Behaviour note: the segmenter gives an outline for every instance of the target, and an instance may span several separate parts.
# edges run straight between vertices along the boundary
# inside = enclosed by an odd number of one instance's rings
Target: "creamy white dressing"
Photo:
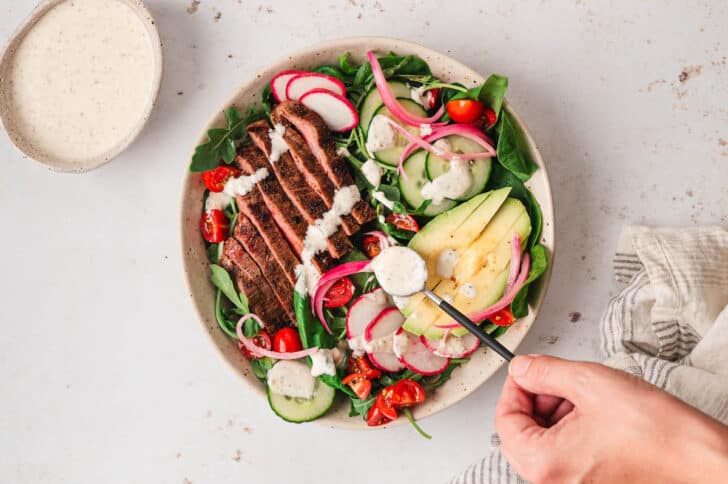
[[[426,199],[432,200],[432,204],[438,204],[444,201],[446,198],[453,199],[463,195],[469,190],[472,184],[472,176],[470,172],[468,162],[457,157],[453,157],[450,161],[450,166],[448,171],[437,177],[433,180],[424,184],[421,190],[422,196]]]
[[[452,152],[452,146],[449,141],[445,138],[440,138],[432,144],[434,151],[433,149],[435,155],[440,156],[444,155],[446,151],[447,152]]]
[[[281,360],[274,365],[267,373],[267,382],[271,392],[289,397],[309,399],[312,398],[315,390],[316,380],[312,375],[308,365],[299,360]]]
[[[405,353],[409,344],[409,339],[407,331],[402,331],[394,334],[393,347],[393,351],[395,355],[399,358],[401,358],[402,354]]]
[[[429,91],[425,91],[425,86],[421,86],[419,87],[410,89],[410,98],[415,102],[423,106],[428,105],[429,97]]]
[[[297,277],[296,289],[301,294],[305,294],[306,290],[313,292],[320,276],[319,272],[311,263],[312,259],[317,253],[326,251],[328,238],[334,234],[342,222],[342,216],[349,214],[353,208],[361,199],[361,195],[356,185],[350,185],[339,189],[335,193],[332,207],[323,216],[308,227],[303,243],[303,248],[301,256],[302,264],[295,268]]]
[[[288,151],[288,146],[284,139],[285,130],[285,126],[277,122],[268,132],[269,138],[271,142],[271,151],[268,162],[273,163],[277,162],[282,154]]]
[[[454,249],[444,249],[439,255],[436,262],[436,271],[439,276],[443,278],[448,279],[452,277],[454,267],[459,259],[459,253]]]
[[[367,135],[366,148],[369,153],[373,153],[394,146],[396,139],[396,133],[389,120],[386,116],[377,114],[370,123]]]
[[[379,215],[377,218],[378,221],[383,224],[384,222],[385,224],[386,218],[383,216],[385,215]]]
[[[427,277],[427,271],[424,260],[414,250],[400,246],[392,246],[383,249],[372,261],[369,266],[373,271],[380,285],[385,292],[394,296],[408,296],[420,291],[424,288]]]
[[[461,294],[465,297],[469,299],[474,299],[477,295],[477,291],[474,285],[469,283],[468,283],[461,285],[458,291]]]
[[[348,340],[349,348],[354,352],[355,356],[361,355],[363,353],[386,352],[393,352],[394,334],[391,334],[386,336],[375,338],[370,341],[366,340],[363,335]]]
[[[440,339],[434,351],[434,353],[441,356],[448,357],[451,355],[460,355],[466,352],[466,348],[464,343],[463,338],[452,335],[448,332]]]
[[[9,105],[13,113],[16,128],[27,144],[55,159],[71,164],[99,157],[121,144],[132,133],[147,111],[154,88],[154,49],[143,19],[121,0],[73,0],[59,3],[39,19],[21,41],[10,62],[8,75],[6,79]]]
[[[427,136],[431,134],[432,134],[432,128],[430,124],[420,124],[419,129],[419,133],[421,137]]]
[[[387,195],[380,191],[376,191],[372,192],[372,197],[384,206],[388,208],[389,210],[393,210],[394,208],[394,202],[386,197],[386,196]]]
[[[375,160],[369,159],[361,166],[361,171],[366,180],[375,188],[379,186],[381,182],[382,172],[381,167],[377,164]]]
[[[310,356],[312,365],[310,369],[310,375],[314,377],[322,375],[330,375],[332,376],[336,374],[336,368],[332,350],[326,349],[319,349],[317,352]]]
[[[343,147],[338,147],[336,151],[339,156],[347,157],[350,156],[350,152],[349,151],[346,147],[342,146]]]
[[[205,203],[205,210],[209,212],[214,209],[223,210],[227,207],[233,197],[237,195],[243,196],[250,192],[255,186],[259,182],[266,178],[269,174],[268,169],[264,167],[257,170],[250,176],[231,177],[225,184],[222,192],[210,192]]]
[[[400,311],[407,307],[409,303],[410,299],[410,297],[404,296],[392,296],[391,298],[393,303]]]

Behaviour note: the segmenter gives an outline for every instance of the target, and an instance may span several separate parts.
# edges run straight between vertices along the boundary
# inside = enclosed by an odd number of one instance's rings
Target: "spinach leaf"
[[[368,412],[376,400],[376,396],[373,394],[364,400],[354,397],[351,398],[351,406],[349,416],[352,417],[360,415],[364,418],[366,418]]]
[[[485,105],[490,107],[495,113],[497,119],[501,111],[504,96],[508,87],[508,78],[497,74],[491,74],[480,89],[477,98]]]
[[[337,341],[333,336],[327,333],[319,321],[316,319],[311,310],[310,301],[310,297],[301,295],[296,291],[294,291],[293,304],[298,325],[298,329],[303,348],[317,347],[326,348],[332,348],[336,345]]]
[[[349,52],[346,52],[339,57],[339,68],[345,75],[349,76],[353,76],[356,74],[359,67],[351,61]]]
[[[400,75],[404,76],[411,75],[427,75],[431,74],[429,67],[425,61],[415,55],[400,56],[390,52],[378,59],[384,75],[388,79]],[[353,87],[367,91],[374,85],[374,80],[370,63],[366,62],[360,66],[354,78]]]
[[[261,97],[261,102],[262,108],[267,118],[270,119],[271,111],[276,102],[274,96],[273,98],[271,87],[270,89],[270,84],[266,84],[266,85],[262,92]]]
[[[235,323],[227,319],[223,311],[222,306],[222,292],[219,288],[216,293],[215,308],[215,313],[217,322],[222,331],[230,337],[237,340],[236,327]]]
[[[251,365],[254,375],[261,380],[265,380],[267,376],[268,371],[272,368],[273,364],[273,360],[267,357],[263,357],[263,358],[251,360]]]
[[[260,327],[258,323],[254,318],[248,317],[243,323],[242,327],[243,335],[247,338],[251,338],[258,334],[260,330]]]
[[[501,336],[507,332],[510,327],[511,326],[498,326],[496,330],[491,333],[491,337],[497,338]]]
[[[372,273],[366,272],[361,272],[349,276],[360,294],[366,292],[365,288],[370,284],[370,278],[373,278]],[[369,258],[358,249],[352,249],[347,255],[342,258],[342,262],[349,262],[366,260]]]
[[[531,192],[525,186],[518,177],[498,164],[493,164],[491,174],[488,183],[487,191],[490,190],[505,187],[511,187],[510,197],[517,198],[523,202],[528,212],[531,222],[532,228],[530,237],[525,247],[530,250],[540,240],[542,229],[542,215],[539,204]]]
[[[523,132],[516,126],[508,113],[504,111],[501,116],[496,128],[498,133],[497,152],[497,158],[500,164],[524,182],[530,178],[537,168],[535,162],[531,159]]]
[[[250,123],[263,118],[265,114],[262,110],[250,109],[245,117],[235,107],[230,107],[225,112],[228,125],[226,128],[214,128],[207,131],[208,142],[197,146],[190,165],[190,172],[200,172],[215,169],[221,160],[228,164],[232,163],[235,157],[236,151],[235,141],[246,137],[245,127]]]
[[[333,388],[341,391],[353,399],[357,398],[355,393],[346,385],[341,382],[341,378],[337,375],[324,375],[319,376],[320,381]]]
[[[230,276],[226,270],[217,264],[211,264],[210,266],[212,283],[227,297],[227,299],[239,309],[245,313],[249,313],[249,308],[247,299],[243,293],[238,293]]]
[[[537,244],[532,247],[530,251],[531,263],[527,280],[524,285],[519,291],[511,304],[511,313],[517,318],[525,317],[528,313],[527,297],[530,284],[541,276],[545,272],[548,265],[548,256],[544,245]]]
[[[209,261],[214,264],[218,263],[222,255],[222,251],[224,243],[221,243],[214,244],[210,244],[206,249],[207,256]]]
[[[393,202],[400,202],[401,196],[399,188],[393,185],[384,184],[380,184],[377,188],[377,190],[383,192],[387,199]]]

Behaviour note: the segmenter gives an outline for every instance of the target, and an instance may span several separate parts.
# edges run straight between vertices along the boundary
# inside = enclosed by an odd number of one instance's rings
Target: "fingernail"
[[[519,355],[514,358],[510,363],[509,368],[509,375],[516,377],[525,375],[532,361],[532,357],[528,356]]]

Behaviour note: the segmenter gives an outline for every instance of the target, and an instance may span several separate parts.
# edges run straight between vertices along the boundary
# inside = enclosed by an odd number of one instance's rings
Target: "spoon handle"
[[[485,332],[483,329],[454,307],[428,289],[424,289],[424,294],[436,304],[441,309],[454,319],[471,333],[482,341],[486,345],[506,360],[510,362],[514,358],[514,354],[494,338]]]

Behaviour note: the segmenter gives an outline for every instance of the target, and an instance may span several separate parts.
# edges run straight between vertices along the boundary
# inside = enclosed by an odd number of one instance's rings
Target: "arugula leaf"
[[[268,371],[272,368],[273,364],[273,359],[266,357],[255,359],[251,360],[251,365],[254,375],[261,380],[265,380],[267,376]]]
[[[269,84],[266,85],[261,94],[261,105],[266,117],[270,118],[271,111],[276,102]]]
[[[524,285],[519,291],[511,304],[511,312],[517,318],[525,317],[528,313],[527,298],[530,284],[541,276],[545,272],[548,265],[548,256],[544,245],[537,244],[532,247],[530,251],[531,263],[527,280]]]
[[[530,250],[540,240],[542,229],[542,215],[539,204],[531,192],[525,186],[519,178],[499,164],[493,164],[490,177],[488,183],[487,190],[491,190],[504,187],[511,187],[510,197],[516,198],[522,201],[526,207],[531,221],[532,229],[526,248]]]
[[[441,373],[432,377],[425,378],[420,382],[426,394],[427,394],[443,384],[450,379],[452,373],[456,368],[460,366],[460,363],[452,363]]]
[[[207,171],[217,167],[221,159],[228,164],[232,163],[235,157],[236,151],[235,141],[246,137],[245,127],[249,124],[265,117],[264,111],[251,108],[244,117],[235,107],[229,107],[225,112],[228,125],[226,128],[213,128],[207,131],[208,142],[197,146],[190,165],[190,171],[195,172]]]
[[[496,330],[491,333],[491,337],[497,338],[501,336],[507,332],[510,327],[511,326],[498,326]]]
[[[343,75],[341,71],[337,67],[325,65],[315,67],[312,72],[316,72],[330,76],[343,81],[345,80]]]
[[[491,74],[480,88],[477,99],[484,103],[484,105],[489,106],[495,113],[497,119],[501,111],[504,96],[508,87],[508,78],[497,74]]]
[[[218,263],[222,255],[222,249],[224,244],[222,242],[215,244],[210,244],[206,249],[207,256],[209,261],[214,264]]]
[[[352,417],[360,415],[364,418],[366,418],[368,412],[376,400],[376,396],[372,393],[367,399],[361,400],[355,397],[351,398],[351,406],[349,416]]]
[[[399,202],[401,198],[400,191],[398,187],[392,185],[384,184],[380,184],[377,188],[377,190],[383,192],[387,199],[393,202]]]
[[[500,164],[515,175],[522,181],[528,180],[538,167],[531,158],[529,154],[524,136],[521,130],[516,127],[510,115],[504,111],[496,127],[498,133],[497,152],[497,158]]]
[[[356,74],[359,67],[351,61],[350,56],[350,52],[346,52],[339,57],[339,68],[345,75],[352,76]]]
[[[226,296],[228,300],[232,303],[239,309],[245,313],[249,312],[249,308],[246,296],[245,295],[236,291],[233,281],[227,271],[222,267],[216,264],[211,264],[210,266],[212,283]]]
[[[352,398],[356,398],[356,394],[348,386],[343,384],[339,375],[328,375],[324,374],[319,376],[320,381],[333,388],[341,391]]]

